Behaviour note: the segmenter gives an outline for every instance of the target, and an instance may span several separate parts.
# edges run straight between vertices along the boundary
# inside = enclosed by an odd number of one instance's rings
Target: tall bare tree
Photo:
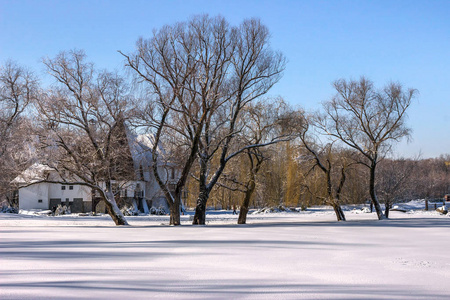
[[[236,148],[235,138],[242,129],[245,120],[242,112],[248,104],[266,94],[280,78],[285,67],[285,59],[283,55],[270,49],[269,44],[269,31],[258,19],[250,19],[243,22],[239,27],[234,29],[232,38],[234,51],[230,53],[229,64],[226,74],[226,89],[218,90],[224,94],[218,96],[224,100],[210,114],[205,123],[199,146],[199,191],[193,224],[205,224],[206,205],[211,191],[223,172],[227,163],[235,156],[249,149],[263,146],[276,142],[272,141],[264,145],[256,144]],[[216,166],[212,166],[212,161],[217,158],[218,162]]]
[[[11,136],[15,125],[19,122],[20,116],[28,106],[36,97],[38,90],[37,80],[31,72],[13,62],[9,61],[3,66],[0,66],[0,157],[4,154],[8,145],[8,140]]]
[[[230,26],[223,17],[210,18],[207,14],[193,17],[190,21],[164,27],[154,32],[153,37],[147,40],[140,39],[137,44],[137,51],[131,55],[124,55],[138,82],[143,83],[147,90],[149,112],[145,118],[148,127],[155,135],[155,147],[169,144],[166,140],[171,140],[174,149],[184,149],[184,160],[179,161],[182,171],[174,190],[170,190],[155,168],[153,172],[171,207],[171,213],[174,217],[173,224],[179,224],[179,209],[180,197],[193,163],[198,157],[200,164],[200,189],[197,213],[194,219],[194,223],[204,223],[204,208],[210,192],[222,172],[227,161],[237,154],[229,156],[230,144],[238,130],[236,126],[241,109],[249,102],[266,93],[278,79],[284,66],[284,57],[268,49],[268,30],[257,20],[246,20],[239,28]],[[209,179],[209,162],[215,154],[223,156],[218,171]]]
[[[27,133],[29,129],[29,122],[24,113],[31,102],[35,101],[38,93],[38,81],[32,72],[11,61],[7,61],[3,66],[0,66],[0,170],[2,170],[0,176],[0,198],[6,197],[9,203],[13,205],[17,204],[12,201],[10,182],[22,171],[27,168],[32,158],[32,152],[26,149],[31,142]]]
[[[310,172],[317,168],[322,172],[325,177],[326,187],[326,195],[323,199],[325,204],[332,206],[335,212],[338,221],[346,221],[345,215],[341,207],[340,202],[341,197],[345,182],[347,178],[346,172],[355,162],[348,158],[345,152],[341,149],[340,151],[335,149],[333,141],[323,144],[318,141],[314,141],[314,137],[308,136],[306,135],[311,133],[310,127],[314,124],[314,118],[313,116],[304,122],[299,136],[305,148],[309,153],[313,162]],[[336,173],[335,169],[339,170]]]
[[[380,90],[376,89],[371,81],[363,77],[358,81],[340,79],[333,83],[337,93],[334,98],[324,104],[325,114],[319,119],[318,127],[325,133],[332,137],[336,138],[349,147],[358,151],[365,158],[361,161],[369,170],[370,175],[369,182],[369,192],[379,219],[385,218],[378,199],[375,188],[376,167],[379,162],[390,150],[393,143],[409,136],[411,131],[405,122],[407,117],[406,112],[417,93],[415,89],[404,89],[399,83],[390,83]]]
[[[293,120],[297,120],[300,122],[304,119],[298,115],[294,116],[294,113],[289,106],[285,103],[283,99],[276,99],[273,101],[261,101],[248,106],[245,110],[245,124],[243,129],[239,135],[243,146],[250,145],[265,145],[269,143],[287,141],[295,137],[292,126],[286,126],[286,119],[287,115],[291,119],[290,124],[294,123]],[[247,149],[244,153],[248,160],[248,166],[247,179],[243,186],[244,197],[241,203],[239,213],[238,224],[245,224],[249,209],[250,201],[256,189],[256,177],[262,167],[263,163],[269,159],[273,151],[267,151],[262,147],[252,147]]]
[[[219,106],[222,99],[225,77],[233,47],[230,37],[231,29],[228,23],[222,17],[210,18],[206,15],[200,15],[192,18],[189,22],[179,23],[172,26],[165,26],[161,29],[154,32],[153,37],[147,40],[140,39],[137,44],[137,51],[131,55],[124,55],[126,59],[126,64],[134,73],[136,81],[146,88],[147,103],[141,118],[142,122],[154,135],[154,151],[159,147],[165,146],[170,153],[169,157],[182,169],[174,189],[170,188],[154,164],[153,173],[169,204],[171,212],[171,224],[180,225],[180,199],[191,168],[197,156],[200,138],[206,119],[210,117],[211,112]],[[154,161],[158,160],[158,156],[154,155]]]
[[[129,98],[124,80],[116,74],[105,72],[97,73],[92,63],[86,62],[86,56],[83,51],[74,50],[67,52],[62,52],[52,59],[44,59],[48,73],[56,79],[56,85],[50,90],[42,94],[37,106],[39,113],[41,125],[39,136],[42,149],[42,160],[59,173],[61,180],[51,181],[55,183],[69,183],[87,186],[100,195],[106,205],[107,210],[116,225],[129,225],[117,205],[113,189],[113,181],[134,180],[134,171],[125,130],[125,121],[129,118],[130,106]]]

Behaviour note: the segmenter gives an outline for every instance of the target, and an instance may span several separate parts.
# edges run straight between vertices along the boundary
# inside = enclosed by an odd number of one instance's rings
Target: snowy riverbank
[[[450,263],[448,233],[450,229],[450,217],[418,210],[407,213],[395,211],[391,213],[392,220],[377,221],[375,213],[364,213],[359,209],[346,211],[349,222],[336,222],[333,213],[326,208],[319,207],[305,212],[257,214],[249,215],[249,225],[235,225],[237,217],[228,212],[208,213],[208,226],[190,226],[189,215],[182,216],[184,226],[170,227],[166,216],[146,216],[128,217],[131,227],[115,227],[108,216],[66,216],[54,217],[20,214],[0,214],[0,299],[265,299],[449,299]]]

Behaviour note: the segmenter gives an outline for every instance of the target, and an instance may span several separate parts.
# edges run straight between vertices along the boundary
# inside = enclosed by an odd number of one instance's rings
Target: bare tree
[[[26,149],[30,144],[29,136],[27,132],[29,129],[29,122],[24,114],[29,104],[35,100],[38,92],[38,82],[32,72],[11,61],[7,61],[3,66],[0,66],[0,168],[2,171],[0,175],[0,198],[6,197],[10,205],[16,205],[11,189],[10,182],[22,171],[27,168],[32,158],[32,152]]]
[[[408,195],[407,191],[412,188],[411,179],[417,164],[417,159],[404,159],[400,158],[398,159],[385,159],[380,162],[379,167],[379,176],[377,177],[376,186],[385,205],[385,215],[387,219],[389,216],[389,212],[395,200],[402,200]]]
[[[346,157],[346,153],[341,149],[340,151],[335,149],[333,141],[322,145],[318,141],[314,141],[310,135],[308,138],[307,134],[310,129],[311,124],[314,124],[314,120],[311,116],[309,121],[305,121],[301,130],[299,136],[306,150],[310,153],[313,164],[310,172],[317,168],[323,173],[326,179],[326,195],[323,199],[325,204],[332,206],[335,212],[338,221],[346,221],[345,215],[341,207],[340,202],[341,197],[345,182],[347,178],[346,174],[347,170],[355,163],[350,159],[350,160]],[[338,169],[337,175],[335,169]]]
[[[163,146],[169,147],[170,157],[182,169],[174,189],[170,189],[154,164],[153,173],[169,204],[171,212],[171,224],[180,225],[180,199],[191,168],[197,156],[200,138],[206,119],[210,116],[210,112],[220,105],[221,98],[226,72],[233,49],[230,39],[231,29],[226,21],[222,17],[210,18],[204,14],[192,18],[189,22],[166,26],[159,30],[154,32],[153,37],[147,40],[140,39],[137,44],[137,52],[132,55],[124,55],[126,59],[126,65],[134,71],[136,81],[144,86],[147,92],[146,108],[141,116],[143,123],[154,135],[154,150]],[[159,158],[155,155],[154,162]]]
[[[334,98],[324,104],[325,114],[319,119],[318,126],[325,133],[332,137],[339,139],[345,145],[360,152],[364,158],[361,162],[370,170],[369,187],[370,195],[379,219],[385,218],[375,191],[375,177],[377,164],[384,155],[390,151],[392,143],[410,135],[410,130],[406,125],[406,112],[417,92],[414,88],[405,91],[401,85],[396,83],[390,83],[381,90],[376,90],[372,82],[363,77],[358,81],[347,81],[342,79],[333,83],[337,93]]]
[[[229,155],[230,144],[238,130],[236,126],[240,112],[247,103],[266,93],[278,79],[284,66],[284,58],[268,49],[268,31],[258,20],[246,20],[239,28],[231,27],[223,17],[210,18],[206,15],[194,16],[190,21],[164,27],[154,33],[151,39],[138,41],[136,54],[130,55],[123,54],[137,81],[147,87],[148,113],[145,117],[146,125],[155,135],[155,147],[172,144],[172,149],[184,149],[186,159],[179,161],[181,174],[174,190],[169,189],[166,182],[161,179],[157,169],[152,170],[170,205],[174,224],[179,224],[179,208],[180,198],[190,170],[195,159],[199,158],[200,168],[200,189],[197,213],[194,219],[194,223],[204,224],[204,209],[210,192],[223,170],[227,161],[239,153]],[[209,178],[209,163],[213,157],[222,156],[219,169]]]
[[[264,163],[279,153],[270,147],[282,142],[288,142],[296,137],[293,131],[286,126],[285,116],[293,117],[292,110],[286,102],[281,98],[276,99],[266,99],[255,103],[251,103],[243,109],[245,123],[236,135],[233,145],[234,149],[245,149],[236,156],[234,163],[227,164],[227,166],[216,184],[216,186],[229,191],[243,193],[244,195],[240,205],[240,211],[238,220],[238,224],[245,224],[251,200],[255,191],[257,183],[257,175],[262,168]],[[239,205],[234,200],[232,206]],[[196,177],[197,183],[200,180]],[[236,196],[233,198],[242,198]]]
[[[233,50],[229,59],[230,64],[225,77],[227,85],[219,99],[224,99],[210,114],[205,123],[199,145],[199,191],[193,224],[205,224],[206,205],[211,191],[223,172],[227,163],[235,156],[249,149],[268,145],[276,141],[272,141],[261,145],[248,145],[236,148],[233,144],[235,138],[245,122],[242,113],[243,109],[251,102],[266,94],[276,82],[280,79],[285,66],[285,59],[282,54],[272,51],[269,47],[269,31],[258,19],[250,19],[243,22],[239,27],[234,30],[233,43]],[[211,162],[217,159],[218,164],[214,167]]]
[[[272,142],[282,142],[294,138],[294,134],[291,127],[286,126],[285,118],[288,114],[291,120],[290,125],[293,120],[302,120],[302,117],[298,118],[294,117],[290,107],[285,103],[283,99],[277,99],[273,101],[262,101],[248,106],[245,110],[245,124],[243,129],[240,134],[241,143],[245,148],[245,145],[265,145]],[[264,151],[264,147],[253,147],[245,149],[244,153],[248,160],[248,166],[247,181],[241,186],[244,193],[244,197],[241,203],[239,213],[238,224],[246,224],[247,215],[249,210],[250,201],[256,188],[256,177],[260,170],[264,162],[270,159],[270,151]]]
[[[37,106],[39,113],[41,125],[39,136],[42,149],[41,153],[43,162],[59,172],[60,180],[47,180],[47,182],[77,184],[87,186],[100,195],[106,205],[107,210],[116,225],[129,225],[117,205],[113,189],[113,181],[134,180],[134,171],[125,130],[125,121],[129,118],[130,104],[125,83],[121,77],[113,73],[103,72],[98,74],[95,70],[93,64],[85,61],[86,57],[83,51],[74,51],[62,52],[53,59],[43,59],[49,74],[55,78],[57,83],[52,89],[42,95]]]
[[[8,140],[15,126],[19,120],[20,116],[31,102],[36,98],[37,90],[37,81],[31,72],[10,61],[8,61],[2,68],[0,65],[0,158],[4,153],[8,145]]]
[[[9,206],[17,208],[19,204],[18,200],[17,186],[11,181],[28,168],[36,159],[36,139],[29,133],[32,132],[33,124],[27,117],[22,115],[15,125],[7,141],[6,140],[7,146],[0,160],[0,202],[6,199],[6,202]]]

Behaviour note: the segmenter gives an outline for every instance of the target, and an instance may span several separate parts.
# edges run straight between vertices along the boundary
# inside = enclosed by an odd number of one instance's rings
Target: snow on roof
[[[151,147],[149,138],[145,139],[137,135],[130,133],[127,134],[129,148],[134,162],[141,164],[145,162],[149,165],[151,163],[152,159],[152,147]]]
[[[143,165],[147,167],[151,165],[153,157],[152,156],[153,149],[155,142],[155,138],[153,134],[136,134],[131,131],[127,126],[125,126],[129,147],[133,160],[137,166],[134,167],[139,167],[139,165]],[[159,144],[157,148],[159,154],[164,156],[166,154],[163,148]]]
[[[152,149],[154,145],[155,141],[155,137],[153,135],[149,134],[141,134],[136,136],[136,141],[143,146],[149,148],[147,149]]]
[[[19,175],[11,182],[14,183],[22,184],[27,183],[31,183],[39,181],[45,179],[46,173],[50,171],[54,171],[54,169],[46,165],[44,165],[39,163],[35,163],[32,165]]]

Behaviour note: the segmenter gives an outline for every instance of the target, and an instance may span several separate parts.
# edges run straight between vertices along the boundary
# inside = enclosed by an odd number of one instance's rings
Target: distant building
[[[35,163],[13,180],[14,184],[18,185],[19,208],[24,210],[37,209],[47,210],[59,204],[70,206],[72,213],[89,212],[105,212],[105,207],[99,194],[92,191],[90,187],[81,185],[38,182],[44,180],[58,181],[62,179],[55,170],[42,164]],[[135,171],[130,172],[132,179],[112,181],[116,201],[119,207],[128,206],[133,206],[135,210],[144,213],[149,213],[151,207],[162,208],[168,213],[169,209],[167,201],[154,177],[152,167],[152,159],[153,137],[149,135],[135,135],[125,128],[129,149],[129,157],[124,159]],[[163,180],[167,182],[170,188],[174,188],[180,174],[179,170],[175,165],[168,163],[161,163],[158,167]],[[99,185],[104,187],[104,182]]]
[[[61,180],[56,172],[50,168],[41,164],[35,163],[13,180],[13,183],[18,184],[19,209],[29,210],[32,209],[49,209],[60,204],[70,205],[73,212],[87,212],[92,210],[91,190],[89,187],[78,185],[67,185],[48,183],[45,182],[35,183],[44,179],[55,180]]]

